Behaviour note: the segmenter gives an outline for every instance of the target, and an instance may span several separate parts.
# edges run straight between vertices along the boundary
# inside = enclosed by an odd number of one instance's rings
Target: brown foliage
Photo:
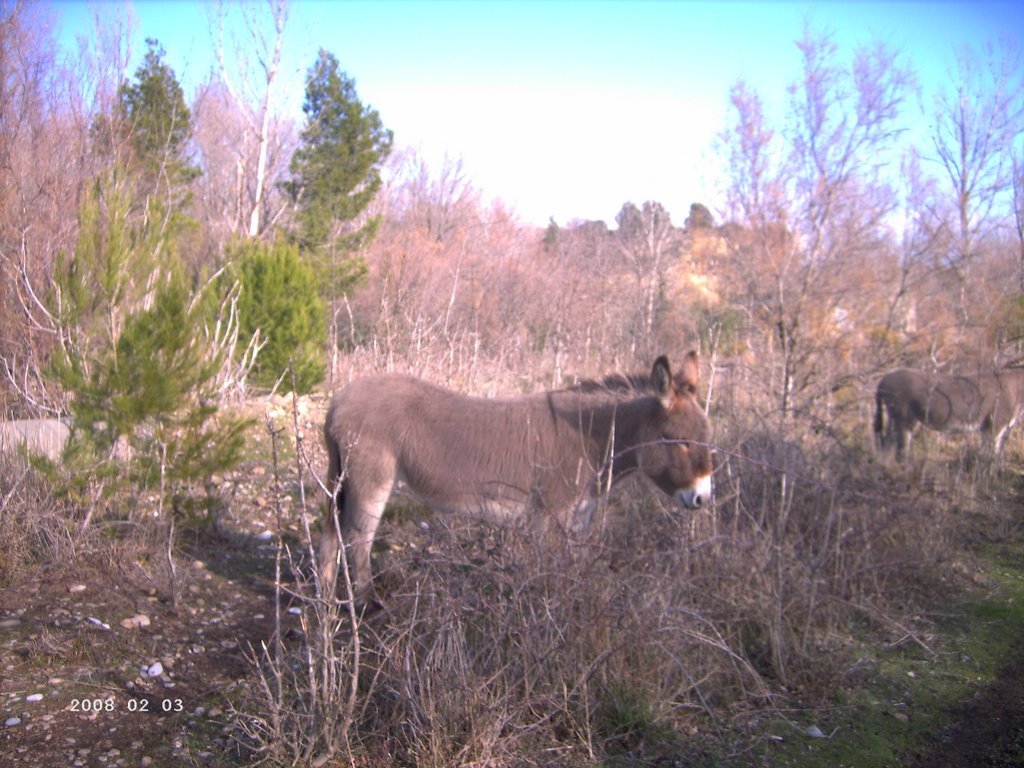
[[[57,49],[49,22],[42,7],[18,3],[3,6],[4,18],[0,19],[0,186],[0,329],[0,414],[25,413],[28,400],[43,399],[37,361],[53,341],[47,333],[37,297],[44,294],[50,267],[56,254],[73,242],[80,172],[89,162],[84,150],[84,133],[73,91],[68,88],[55,53]]]

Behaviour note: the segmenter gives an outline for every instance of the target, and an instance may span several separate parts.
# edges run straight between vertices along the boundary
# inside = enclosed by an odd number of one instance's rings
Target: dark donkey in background
[[[1024,368],[1003,368],[991,373],[968,375],[931,374],[913,369],[899,369],[885,375],[877,385],[874,430],[877,446],[882,450],[894,447],[897,460],[902,460],[909,447],[913,430],[919,422],[932,429],[947,432],[981,431],[986,439],[986,447],[996,456],[1000,455],[1006,438],[1024,410]]]
[[[698,358],[692,351],[674,376],[665,357],[657,359],[649,376],[613,377],[568,388],[507,399],[485,399],[458,394],[408,376],[389,374],[356,380],[332,399],[324,429],[329,461],[327,481],[340,515],[340,531],[352,570],[356,600],[362,604],[372,598],[370,551],[385,505],[398,481],[435,510],[477,514],[494,519],[513,519],[529,515],[533,521],[555,520],[567,529],[585,529],[602,488],[638,470],[684,507],[696,510],[711,497],[710,423],[697,401]],[[335,584],[340,547],[333,514],[328,515],[319,555],[325,585]]]

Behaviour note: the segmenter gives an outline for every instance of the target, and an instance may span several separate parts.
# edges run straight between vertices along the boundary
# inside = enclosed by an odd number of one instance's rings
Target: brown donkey
[[[698,358],[692,351],[674,376],[665,356],[655,362],[650,376],[617,376],[564,389],[508,399],[488,399],[464,396],[408,376],[388,374],[356,380],[332,399],[324,428],[329,462],[327,481],[340,516],[340,531],[351,565],[357,602],[363,603],[372,598],[370,554],[374,537],[392,491],[398,481],[435,510],[470,513],[498,519],[512,519],[524,516],[549,516],[568,529],[582,529],[589,523],[597,495],[608,485],[633,472],[642,472],[681,506],[696,510],[709,500],[712,488],[711,427],[697,400]],[[319,557],[325,585],[334,585],[340,553],[333,509],[326,519]]]
[[[1024,407],[1024,368],[1004,368],[991,373],[971,375],[932,374],[912,369],[899,369],[886,374],[877,384],[874,426],[876,444],[880,450],[895,448],[896,460],[901,461],[908,450],[913,432],[919,422],[936,431],[953,432],[981,431],[985,436],[987,449],[996,457],[1000,454],[1007,436],[1018,420]]]

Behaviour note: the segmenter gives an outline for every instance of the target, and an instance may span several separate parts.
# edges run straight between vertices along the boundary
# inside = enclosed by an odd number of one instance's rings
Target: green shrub
[[[294,387],[298,393],[308,392],[324,378],[326,333],[325,312],[318,290],[318,279],[313,267],[301,258],[297,246],[280,241],[270,244],[246,241],[234,245],[229,251],[229,276],[242,286],[238,306],[241,334],[246,338],[258,332],[265,345],[260,352],[253,370],[253,379],[258,385],[273,386],[283,375],[287,386],[292,385],[290,371],[294,372]]]

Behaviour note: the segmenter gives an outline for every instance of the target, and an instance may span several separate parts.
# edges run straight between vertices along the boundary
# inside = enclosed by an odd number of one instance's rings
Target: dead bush
[[[564,539],[554,546],[527,526],[494,526],[458,519],[430,522],[431,533],[423,533],[392,557],[380,577],[385,586],[387,608],[370,643],[375,685],[359,732],[368,735],[362,746],[375,755],[413,764],[565,764],[674,740],[684,718],[715,719],[732,705],[765,706],[770,694],[759,674],[723,634],[715,610],[705,601],[684,566],[687,546],[665,546],[683,527],[668,519],[638,548],[622,548],[617,524],[585,542]]]
[[[67,562],[74,549],[69,527],[69,520],[52,494],[46,482],[25,458],[14,452],[0,451],[0,586],[6,585],[20,572],[34,564]]]
[[[958,524],[951,512],[954,501],[924,503],[922,494],[834,436],[808,432],[783,436],[761,431],[725,438],[718,478],[716,508],[724,537],[699,566],[714,580],[745,568],[746,579],[733,579],[730,592],[720,587],[729,605],[742,611],[736,642],[757,669],[772,679],[828,695],[835,687],[826,653],[845,641],[851,621],[866,617],[886,631],[902,627],[898,616],[919,598],[913,585],[934,583],[956,537]]]

